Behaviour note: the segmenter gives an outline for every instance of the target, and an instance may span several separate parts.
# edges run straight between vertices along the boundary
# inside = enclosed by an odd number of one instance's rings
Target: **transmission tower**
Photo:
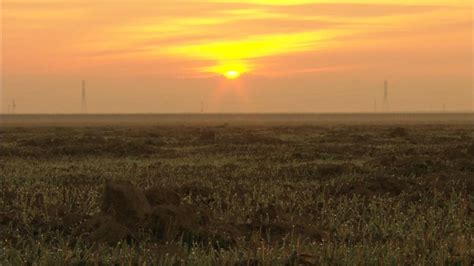
[[[388,92],[388,82],[386,79],[384,82],[384,93],[383,110],[384,112],[388,112],[389,111],[389,107]]]
[[[15,114],[16,110],[16,103],[14,99],[12,100],[11,109],[11,113],[14,114]]]
[[[82,113],[87,113],[87,109],[86,94],[85,82],[83,79],[82,84],[82,94],[81,109]]]

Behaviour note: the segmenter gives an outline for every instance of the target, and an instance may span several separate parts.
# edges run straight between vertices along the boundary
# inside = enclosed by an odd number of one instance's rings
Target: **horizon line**
[[[469,111],[446,111],[445,112],[439,111],[410,111],[388,112],[207,112],[203,113],[199,112],[162,112],[164,113],[153,112],[121,113],[50,113],[0,113],[0,116],[33,116],[37,115],[64,116],[91,116],[114,115],[381,115],[404,114],[427,114],[444,115],[455,114],[459,115],[466,114],[474,114],[474,110]]]

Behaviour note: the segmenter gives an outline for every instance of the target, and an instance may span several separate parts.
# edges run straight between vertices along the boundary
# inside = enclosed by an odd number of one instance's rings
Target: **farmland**
[[[5,123],[0,130],[0,264],[43,264],[114,263],[160,265],[308,265],[335,264],[447,264],[470,265],[474,260],[474,125],[468,121],[453,123],[423,123],[396,121],[384,123],[335,123],[303,121],[244,123],[232,120],[175,122],[143,121],[139,123],[98,122],[90,123],[65,123],[51,120],[43,123],[35,123],[33,118],[29,123]]]

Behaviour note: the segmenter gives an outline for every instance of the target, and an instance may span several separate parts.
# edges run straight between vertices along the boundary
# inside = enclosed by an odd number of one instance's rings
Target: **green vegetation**
[[[354,265],[400,265],[471,265],[474,260],[474,146],[472,125],[439,126],[339,125],[171,125],[68,127],[3,127],[0,132],[0,264],[76,264],[80,263],[170,265]]]

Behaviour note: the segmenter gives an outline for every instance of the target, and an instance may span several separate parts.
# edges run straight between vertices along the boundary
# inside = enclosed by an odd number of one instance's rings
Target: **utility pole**
[[[82,84],[82,92],[81,109],[82,113],[87,113],[87,109],[86,94],[85,82],[83,79]]]
[[[201,101],[201,113],[205,112],[204,111],[204,103],[205,102]]]

